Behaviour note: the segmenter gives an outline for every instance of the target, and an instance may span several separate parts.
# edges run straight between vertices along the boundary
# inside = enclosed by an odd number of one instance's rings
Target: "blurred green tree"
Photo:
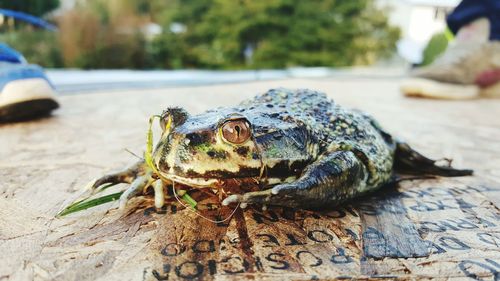
[[[0,0],[0,8],[7,9],[24,12],[33,15],[38,16],[42,16],[51,11],[57,8],[60,4],[60,0]]]
[[[389,25],[385,12],[375,7],[373,0],[202,0],[87,0],[77,2],[74,8],[59,15],[55,20],[60,28],[56,36],[26,28],[1,37],[25,53],[28,60],[48,66],[59,66],[87,68],[207,68],[218,69],[279,68],[297,66],[345,66],[370,64],[393,53],[400,30]],[[37,15],[42,15],[58,6],[60,0],[0,0],[0,7],[18,10]],[[163,28],[162,34],[158,35],[145,32],[151,23],[159,23]]]
[[[378,59],[391,54],[399,37],[399,30],[389,25],[385,13],[376,8],[372,0],[351,0],[347,1],[331,0],[268,0],[264,1],[246,0],[235,1],[231,0],[169,0],[161,17],[165,32],[153,42],[153,56],[157,57],[157,61],[171,67],[238,68],[279,68],[291,66],[347,66],[373,63]],[[182,25],[184,29],[174,28]]]

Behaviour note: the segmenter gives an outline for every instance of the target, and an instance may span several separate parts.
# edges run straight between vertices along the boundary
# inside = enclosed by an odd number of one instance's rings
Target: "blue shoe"
[[[28,64],[21,54],[4,44],[0,43],[0,123],[6,122],[26,120],[48,115],[53,110],[60,107],[55,98],[55,92],[54,88],[44,73],[43,69],[40,66]]]

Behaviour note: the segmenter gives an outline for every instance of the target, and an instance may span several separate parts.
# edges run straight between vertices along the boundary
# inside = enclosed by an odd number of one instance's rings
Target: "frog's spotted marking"
[[[226,151],[222,150],[211,150],[207,151],[207,154],[210,158],[220,160],[224,160],[228,157],[228,153]]]
[[[243,157],[247,157],[249,150],[249,148],[248,147],[240,146],[242,147],[237,147],[235,150],[236,153]]]

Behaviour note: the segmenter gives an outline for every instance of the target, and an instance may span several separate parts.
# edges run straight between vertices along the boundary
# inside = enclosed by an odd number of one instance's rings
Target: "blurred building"
[[[422,61],[422,51],[431,37],[436,33],[443,32],[446,28],[446,15],[454,9],[460,2],[460,0],[376,0],[377,6],[382,8],[388,10],[389,21],[393,25],[398,26],[401,30],[401,38],[398,44],[398,53],[409,62],[414,63],[418,63]]]

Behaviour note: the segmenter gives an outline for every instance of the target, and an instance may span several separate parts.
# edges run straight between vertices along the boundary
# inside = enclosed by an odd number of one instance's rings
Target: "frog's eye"
[[[246,120],[242,119],[238,119],[236,120],[230,120],[225,122],[221,127],[222,133],[223,138],[227,141],[234,144],[241,144],[248,140],[251,134],[250,128],[250,124]]]

